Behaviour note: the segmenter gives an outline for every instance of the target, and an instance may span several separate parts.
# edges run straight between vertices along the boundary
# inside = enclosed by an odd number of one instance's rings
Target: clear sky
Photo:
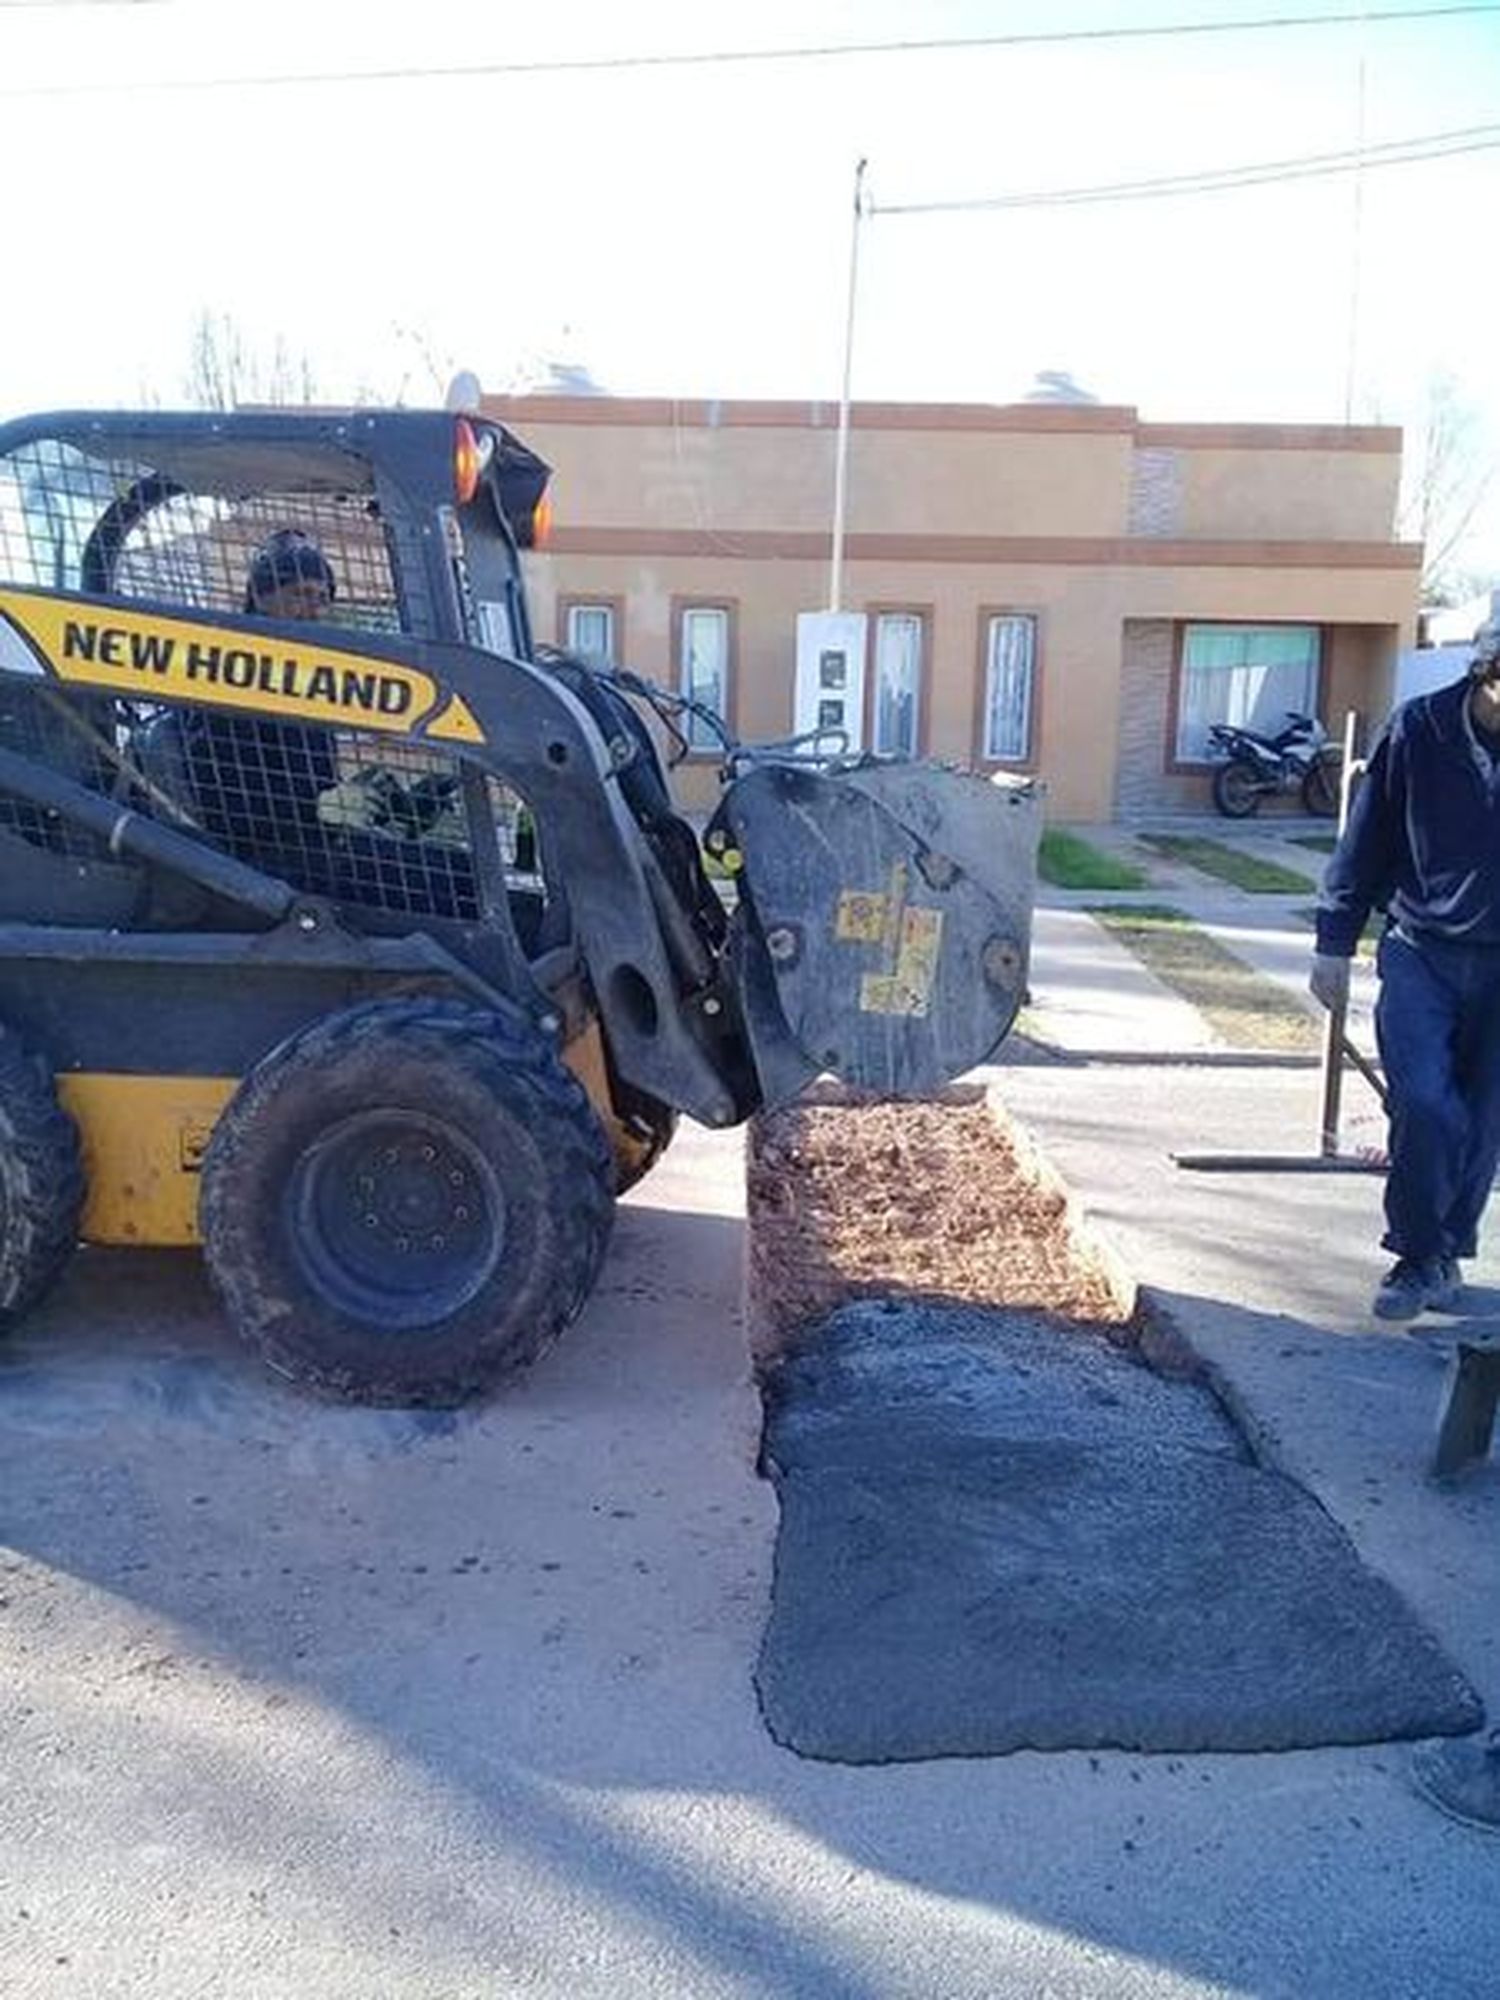
[[[833,398],[839,390],[853,167],[865,154],[876,206],[1072,186],[1333,151],[1386,140],[1500,122],[1500,12],[1271,32],[556,74],[482,73],[504,63],[1360,11],[1348,0],[776,0],[608,0],[431,0],[399,8],[349,0],[0,0],[0,135],[8,280],[0,323],[0,410],[181,397],[196,316],[225,312],[263,352],[282,338],[331,401],[362,390],[432,401],[457,365],[502,389],[537,360],[565,355],[615,393]],[[1133,204],[905,217],[876,214],[864,228],[854,388],[861,397],[1012,400],[1040,369],[1066,369],[1102,399],[1133,404],[1150,420],[1413,420],[1436,374],[1450,375],[1500,447],[1500,150],[1348,177]],[[436,66],[470,74],[254,85],[234,79]],[[1476,566],[1500,569],[1500,491],[1470,551]]]

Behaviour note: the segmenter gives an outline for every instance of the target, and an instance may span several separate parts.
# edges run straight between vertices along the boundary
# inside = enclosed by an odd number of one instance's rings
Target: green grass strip
[[[1166,857],[1252,893],[1277,894],[1309,893],[1316,889],[1316,882],[1304,875],[1206,838],[1166,834],[1137,836],[1141,844]]]
[[[1321,1045],[1320,1030],[1314,1019],[1276,982],[1250,968],[1177,909],[1153,906],[1100,906],[1088,912],[1162,982],[1201,1013],[1218,1035],[1232,1048],[1287,1051],[1314,1051]]]
[[[1038,860],[1038,871],[1042,880],[1054,886],[1087,890],[1132,890],[1146,887],[1149,880],[1143,871],[1117,859],[1076,835],[1057,829],[1048,829],[1042,835]]]
[[[1337,844],[1336,836],[1319,834],[1317,835],[1299,835],[1290,837],[1290,843],[1311,850],[1325,854],[1332,854]]]

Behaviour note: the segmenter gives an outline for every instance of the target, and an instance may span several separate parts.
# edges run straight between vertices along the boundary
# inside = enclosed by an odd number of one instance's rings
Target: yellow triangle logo
[[[430,738],[463,743],[484,743],[485,735],[473,713],[461,696],[454,694],[438,718],[428,725],[425,734]]]

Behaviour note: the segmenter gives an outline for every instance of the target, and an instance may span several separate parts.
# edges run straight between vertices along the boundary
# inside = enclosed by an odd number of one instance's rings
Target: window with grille
[[[918,613],[890,612],[878,614],[875,622],[871,744],[877,754],[912,757],[918,754],[925,623]]]
[[[1273,736],[1285,726],[1288,712],[1313,713],[1318,697],[1321,631],[1313,625],[1189,624],[1183,628],[1175,755],[1177,762],[1208,762],[1211,754],[1209,727],[1221,722]]]
[[[986,623],[986,649],[985,698],[982,754],[986,760],[998,762],[1025,762],[1033,756],[1037,631],[1037,618],[1028,614],[1000,614],[989,617]]]
[[[728,703],[730,656],[730,615],[724,606],[683,606],[679,615],[678,689],[684,696],[725,717]],[[711,751],[721,747],[712,727],[695,714],[684,717],[684,733],[691,749]]]

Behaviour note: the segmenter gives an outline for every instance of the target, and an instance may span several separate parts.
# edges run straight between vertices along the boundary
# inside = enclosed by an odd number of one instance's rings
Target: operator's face
[[[256,607],[261,614],[272,619],[299,621],[317,619],[325,612],[330,601],[327,586],[315,579],[298,578],[256,594]]]

